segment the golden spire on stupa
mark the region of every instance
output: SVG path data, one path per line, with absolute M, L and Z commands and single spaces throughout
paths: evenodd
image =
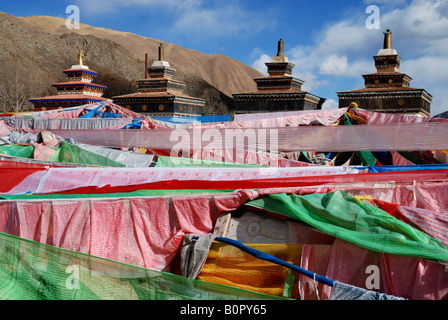
M 78 50 L 77 52 L 78 60 L 78 65 L 83 65 L 83 60 L 84 54 L 82 50 Z

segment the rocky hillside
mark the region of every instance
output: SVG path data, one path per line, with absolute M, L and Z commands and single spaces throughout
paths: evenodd
M 13 105 L 19 104 L 21 100 L 55 93 L 51 83 L 66 80 L 62 70 L 76 63 L 76 52 L 80 47 L 88 51 L 83 63 L 99 73 L 94 82 L 108 86 L 105 96 L 110 97 L 136 91 L 135 80 L 144 78 L 144 57 L 147 52 L 151 60 L 156 58 L 158 43 L 165 43 L 165 58 L 177 69 L 176 78 L 187 83 L 186 93 L 207 100 L 207 114 L 223 114 L 231 112 L 233 103 L 231 93 L 255 90 L 253 78 L 263 76 L 255 70 L 234 59 L 218 54 L 209 55 L 172 44 L 128 33 L 83 25 L 76 32 L 66 29 L 64 19 L 49 17 L 16 17 L 0 12 L 0 112 L 7 111 Z

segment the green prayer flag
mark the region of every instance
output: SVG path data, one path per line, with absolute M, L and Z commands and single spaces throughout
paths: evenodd
M 280 300 L 285 298 L 272 296 L 223 285 L 198 280 L 136 266 L 43 244 L 6 234 L 0 232 L 0 300 L 242 300 Z
M 350 196 L 341 190 L 325 194 L 312 194 L 299 196 L 294 194 L 271 194 L 246 203 L 247 205 L 256 207 L 288 217 L 292 219 L 304 222 L 328 234 L 374 251 L 393 254 L 411 256 L 443 261 L 448 260 L 448 249 L 436 239 L 402 221 L 373 205 Z

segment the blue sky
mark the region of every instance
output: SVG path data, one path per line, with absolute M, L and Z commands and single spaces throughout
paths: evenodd
M 393 46 L 402 58 L 401 71 L 413 77 L 411 86 L 425 89 L 433 95 L 432 115 L 448 110 L 448 1 L 444 0 L 306 0 L 118 0 L 90 0 L 36 1 L 19 0 L 4 2 L 0 6 L 0 11 L 19 16 L 44 15 L 66 18 L 66 6 L 77 5 L 80 9 L 81 23 L 123 31 L 173 43 L 210 54 L 219 53 L 236 59 L 265 73 L 266 69 L 264 63 L 277 53 L 277 40 L 283 38 L 285 42 L 285 54 L 295 66 L 293 75 L 305 81 L 304 89 L 327 99 L 326 108 L 336 107 L 337 98 L 336 92 L 364 87 L 362 74 L 375 72 L 373 57 L 382 46 L 384 29 L 390 28 L 393 33 Z M 371 12 L 365 11 L 370 4 L 379 8 L 379 29 L 367 28 L 366 21 L 370 22 Z

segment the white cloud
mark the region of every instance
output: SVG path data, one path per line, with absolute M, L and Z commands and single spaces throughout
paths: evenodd
M 408 74 L 416 80 L 413 81 L 422 84 L 429 84 L 431 85 L 445 83 L 448 79 L 448 56 L 440 57 L 442 56 L 424 56 L 414 59 L 409 59 L 403 62 L 401 67 L 402 71 Z
M 448 80 L 448 56 L 443 57 L 439 56 L 424 56 L 413 59 L 409 59 L 403 62 L 401 67 L 401 71 L 409 75 L 414 79 L 411 83 L 411 86 L 417 88 L 425 88 L 433 97 L 433 101 L 431 105 L 431 114 L 433 116 L 448 110 L 448 89 L 445 84 Z
M 322 106 L 322 109 L 326 110 L 331 109 L 335 109 L 339 108 L 339 104 L 336 100 L 332 99 L 327 99 Z
M 319 79 L 318 74 L 319 76 L 318 68 L 321 62 L 322 57 L 317 54 L 314 47 L 308 46 L 299 45 L 285 51 L 285 55 L 287 55 L 290 62 L 296 66 L 293 70 L 293 76 L 302 80 L 305 82 L 301 88 L 305 91 L 311 92 L 328 83 L 326 80 Z
M 340 56 L 333 54 L 334 55 L 327 56 L 324 60 L 320 66 L 320 73 L 322 74 L 337 75 L 346 74 L 348 70 L 348 60 L 347 56 Z
M 302 89 L 303 91 L 312 92 L 316 90 L 318 88 L 328 83 L 326 80 L 319 80 L 315 74 L 308 72 L 299 72 L 299 70 L 293 72 L 293 76 L 302 80 L 306 82 L 302 85 Z
M 320 66 L 319 72 L 323 75 L 331 75 L 349 77 L 359 77 L 363 74 L 365 74 L 375 70 L 373 61 L 361 60 L 361 59 L 350 62 L 347 56 L 330 55 L 325 58 Z
M 412 4 L 401 10 L 394 10 L 383 15 L 381 19 L 382 23 L 393 31 L 394 45 L 397 49 L 404 48 L 399 51 L 411 55 L 416 54 L 421 55 L 434 54 L 434 52 L 445 53 L 447 48 L 448 32 L 448 2 L 439 0 L 414 0 Z
M 267 75 L 267 68 L 265 64 L 267 62 L 271 61 L 272 57 L 271 57 L 266 54 L 261 54 L 261 56 L 253 62 L 252 67 L 253 68 L 261 73 L 265 75 Z
M 383 42 L 378 37 L 379 32 L 374 30 L 373 31 L 366 28 L 364 23 L 360 23 L 359 18 L 350 17 L 348 19 L 329 26 L 320 33 L 316 51 L 322 54 L 334 54 L 341 53 L 355 55 L 364 55 L 367 50 L 374 44 L 378 43 L 379 44 Z
M 446 111 L 448 111 L 448 91 L 444 88 L 440 87 L 436 87 L 431 90 L 430 89 L 430 93 L 433 97 L 433 101 L 431 107 L 431 116 L 435 116 Z

